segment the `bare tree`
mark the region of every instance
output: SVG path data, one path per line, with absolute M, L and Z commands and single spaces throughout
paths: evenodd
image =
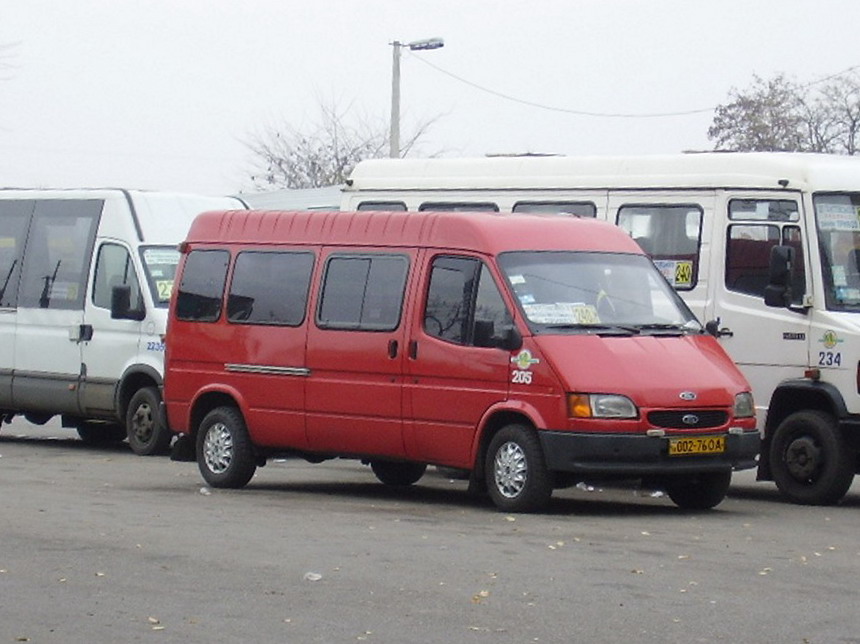
M 346 122 L 351 108 L 339 109 L 336 105 L 319 102 L 319 120 L 307 127 L 298 127 L 288 123 L 277 126 L 269 126 L 252 135 L 245 143 L 252 155 L 251 182 L 256 189 L 269 190 L 283 188 L 312 188 L 342 184 L 356 164 L 363 159 L 385 157 L 388 150 L 388 126 L 385 122 L 375 123 L 360 117 L 354 126 Z M 406 137 L 402 152 L 407 154 L 426 133 L 433 121 L 423 123 L 411 136 Z
M 856 154 L 858 150 L 860 130 L 860 78 L 854 73 L 837 75 L 820 83 L 802 85 L 788 79 L 782 73 L 768 80 L 755 76 L 751 87 L 745 91 L 731 90 L 729 102 L 716 108 L 713 122 L 708 131 L 708 137 L 715 142 L 715 150 L 762 151 L 790 151 Z

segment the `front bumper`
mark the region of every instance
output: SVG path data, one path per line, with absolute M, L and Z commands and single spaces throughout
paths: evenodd
M 538 431 L 547 467 L 550 471 L 575 473 L 585 475 L 622 476 L 640 476 L 750 469 L 756 466 L 756 457 L 759 453 L 761 440 L 758 431 L 750 431 L 737 434 L 727 434 L 726 451 L 720 454 L 668 456 L 669 436 L 657 437 L 638 435 L 598 434 L 545 430 Z

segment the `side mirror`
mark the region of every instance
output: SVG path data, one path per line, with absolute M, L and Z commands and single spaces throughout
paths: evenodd
M 768 279 L 764 294 L 764 298 L 766 306 L 786 308 L 790 306 L 792 298 L 791 280 L 795 250 L 788 246 L 774 246 L 771 250 Z
M 128 319 L 140 321 L 145 318 L 145 312 L 142 307 L 133 309 L 131 306 L 131 287 L 127 285 L 114 286 L 111 291 L 111 319 Z
M 473 344 L 479 347 L 489 347 L 498 348 L 509 351 L 518 350 L 522 345 L 522 337 L 518 330 L 512 323 L 504 326 L 500 334 L 496 335 L 493 321 L 487 320 L 475 320 Z

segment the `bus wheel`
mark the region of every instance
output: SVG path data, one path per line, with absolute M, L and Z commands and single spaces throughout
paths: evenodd
M 412 485 L 420 480 L 426 471 L 426 464 L 420 463 L 385 461 L 372 461 L 370 464 L 373 472 L 380 482 L 388 486 L 408 486 Z
M 721 471 L 719 472 L 705 472 L 686 476 L 672 477 L 666 481 L 666 491 L 672 501 L 679 507 L 684 509 L 701 510 L 711 509 L 723 501 L 728 491 L 732 475 L 731 471 Z
M 196 450 L 198 466 L 205 481 L 214 488 L 240 488 L 247 484 L 255 473 L 257 464 L 252 445 L 243 418 L 235 407 L 220 407 L 211 411 L 204 417 L 197 434 Z
M 158 391 L 155 387 L 144 387 L 137 391 L 130 400 L 126 416 L 126 425 L 129 445 L 136 454 L 144 456 L 166 454 L 172 437 L 170 430 L 160 421 L 158 413 L 160 398 Z
M 512 424 L 504 427 L 496 433 L 490 442 L 486 456 L 485 473 L 488 492 L 495 505 L 502 511 L 517 512 L 532 512 L 542 510 L 548 503 L 553 489 L 550 476 L 546 468 L 540 442 L 533 429 L 518 424 Z
M 810 505 L 828 505 L 839 501 L 847 492 L 853 480 L 855 452 L 848 447 L 839 432 L 835 418 L 829 414 L 815 410 L 794 412 L 784 419 L 775 430 L 771 443 L 769 457 L 773 477 L 780 492 L 794 503 Z

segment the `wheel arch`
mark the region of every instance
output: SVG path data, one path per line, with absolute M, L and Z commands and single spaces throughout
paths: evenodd
M 487 411 L 479 424 L 480 429 L 476 436 L 472 451 L 473 472 L 472 477 L 478 480 L 483 480 L 485 458 L 489 444 L 497 432 L 506 426 L 515 423 L 526 425 L 535 429 L 540 426 L 535 420 L 539 415 L 525 405 L 494 407 Z
M 154 387 L 159 390 L 159 397 L 161 397 L 161 390 L 163 386 L 163 378 L 161 373 L 150 365 L 140 364 L 128 368 L 122 375 L 117 387 L 114 406 L 118 416 L 124 424 L 129 403 L 136 392 L 146 387 Z
M 245 419 L 247 418 L 241 396 L 234 390 L 214 387 L 200 391 L 192 402 L 189 414 L 188 434 L 195 437 L 199 426 L 203 419 L 209 412 L 218 407 L 227 406 L 236 408 L 239 414 Z
M 770 399 L 765 423 L 765 429 L 760 456 L 758 480 L 772 480 L 769 452 L 774 431 L 784 419 L 796 412 L 804 410 L 816 410 L 828 413 L 839 419 L 847 416 L 847 407 L 839 390 L 833 384 L 803 379 L 783 381 L 776 389 Z

